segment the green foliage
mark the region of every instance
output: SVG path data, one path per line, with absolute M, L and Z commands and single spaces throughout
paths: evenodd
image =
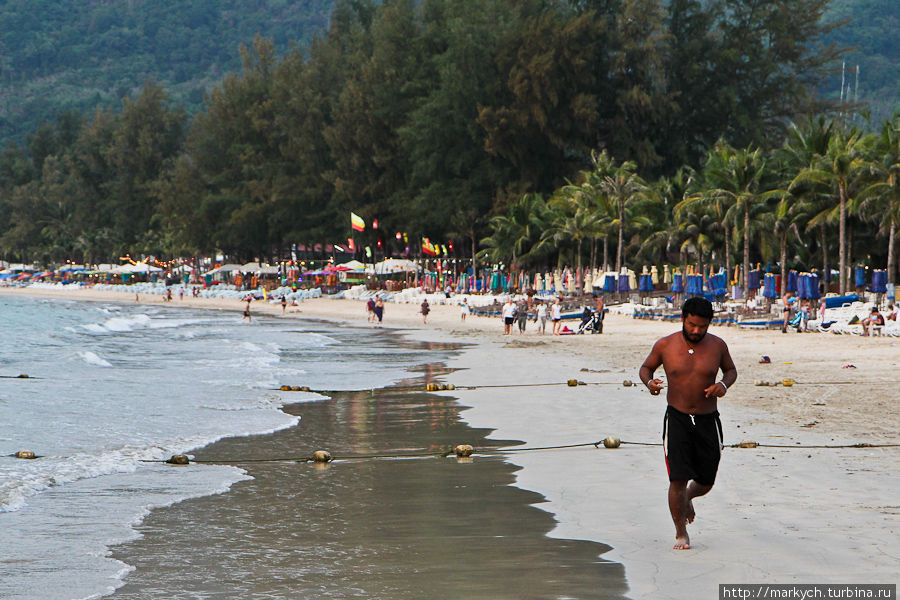
M 0 145 L 34 131 L 42 119 L 49 122 L 65 111 L 92 112 L 97 108 L 117 108 L 123 99 L 138 92 L 145 81 L 151 79 L 164 85 L 175 102 L 192 114 L 201 108 L 204 94 L 217 85 L 223 76 L 240 68 L 239 44 L 249 44 L 256 34 L 273 40 L 282 53 L 295 44 L 306 47 L 316 33 L 325 29 L 335 0 L 307 0 L 301 3 L 272 0 L 132 0 L 125 2 L 98 0 L 0 0 Z

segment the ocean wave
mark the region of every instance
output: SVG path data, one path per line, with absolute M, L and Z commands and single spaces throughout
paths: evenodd
M 112 367 L 112 364 L 98 355 L 92 351 L 82 351 L 77 354 L 85 362 L 97 366 L 108 367 Z

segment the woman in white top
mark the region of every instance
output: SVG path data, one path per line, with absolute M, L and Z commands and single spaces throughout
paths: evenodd
M 558 334 L 561 328 L 561 307 L 557 299 L 552 306 L 551 309 L 552 333 L 554 334 Z
M 537 308 L 538 331 L 539 335 L 543 335 L 545 332 L 547 317 L 547 307 L 544 303 L 539 301 Z

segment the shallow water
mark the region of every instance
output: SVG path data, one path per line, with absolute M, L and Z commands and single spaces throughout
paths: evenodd
M 555 525 L 551 515 L 534 506 L 544 500 L 539 495 L 513 487 L 515 468 L 496 454 L 463 461 L 448 457 L 342 460 L 323 466 L 293 462 L 242 464 L 253 479 L 237 483 L 227 494 L 184 502 L 175 507 L 153 513 L 138 529 L 145 537 L 116 549 L 115 557 L 139 567 L 113 597 L 117 600 L 145 598 L 382 598 L 399 599 L 446 598 L 520 599 L 527 598 L 621 598 L 625 590 L 623 567 L 600 558 L 608 547 L 593 542 L 553 539 L 545 536 Z M 489 430 L 473 430 L 459 420 L 459 405 L 450 397 L 390 388 L 356 393 L 336 393 L 326 401 L 292 405 L 287 410 L 302 417 L 299 426 L 262 437 L 223 440 L 197 453 L 199 459 L 222 460 L 309 456 L 315 449 L 326 449 L 339 456 L 423 450 L 437 452 L 462 442 L 484 447 Z M 430 369 L 425 378 L 407 382 L 421 385 L 440 369 Z

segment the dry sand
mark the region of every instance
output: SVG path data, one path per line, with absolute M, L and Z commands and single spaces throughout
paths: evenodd
M 813 448 L 725 449 L 716 486 L 708 496 L 695 501 L 698 517 L 690 529 L 692 550 L 672 551 L 674 531 L 666 505 L 667 483 L 662 451 L 658 446 L 626 445 L 616 450 L 590 447 L 509 453 L 509 461 L 524 468 L 517 475 L 517 486 L 544 494 L 548 502 L 540 505 L 559 520 L 554 536 L 610 543 L 614 550 L 604 557 L 624 564 L 633 598 L 715 598 L 721 583 L 898 583 L 900 562 L 900 447 L 835 449 Z M 500 319 L 470 316 L 461 323 L 457 306 L 434 305 L 425 326 L 416 305 L 386 304 L 384 326 L 403 330 L 413 338 L 454 341 L 469 345 L 449 366 L 459 369 L 446 380 L 459 386 L 562 382 L 574 378 L 596 385 L 483 388 L 450 392 L 466 407 L 462 415 L 472 426 L 496 428 L 493 439 L 515 439 L 530 447 L 588 443 L 613 435 L 627 441 L 658 443 L 665 400 L 650 396 L 641 386 L 623 387 L 623 379 L 638 381 L 637 370 L 655 340 L 681 325 L 608 315 L 603 335 L 567 336 L 537 335 L 531 322 L 525 335 L 503 336 Z M 726 445 L 750 439 L 768 445 L 900 444 L 900 404 L 895 384 L 900 358 L 900 339 L 740 330 L 732 327 L 713 327 L 710 332 L 726 340 L 739 372 L 738 382 L 720 402 Z M 362 301 L 319 299 L 288 308 L 285 317 L 318 318 L 370 328 Z M 120 293 L 68 288 L 59 290 L 0 288 L 0 292 L 72 299 L 135 302 L 134 292 Z M 233 300 L 178 298 L 167 304 L 240 311 L 244 304 Z M 281 305 L 255 301 L 252 313 L 281 317 Z M 753 385 L 756 380 L 780 381 L 787 377 L 797 382 L 793 387 Z M 141 302 L 160 304 L 161 296 L 141 296 Z M 769 364 L 758 363 L 761 354 L 772 358 Z

